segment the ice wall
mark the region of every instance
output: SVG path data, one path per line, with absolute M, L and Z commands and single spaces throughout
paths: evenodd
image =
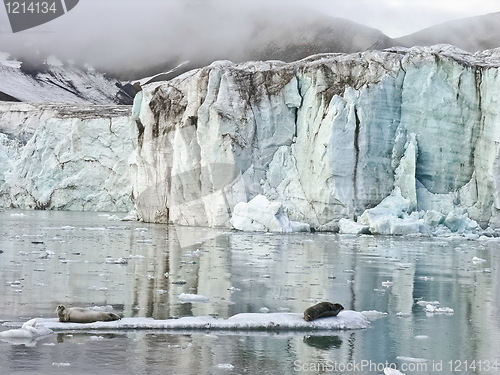
M 472 55 L 452 47 L 442 46 L 376 51 L 348 55 L 338 54 L 313 56 L 295 63 L 257 62 L 238 64 L 223 61 L 183 75 L 166 83 L 148 85 L 136 99 L 133 114 L 136 125 L 136 149 L 130 160 L 136 209 L 145 221 L 228 227 L 235 205 L 262 194 L 270 200 L 280 202 L 289 219 L 307 223 L 317 230 L 336 230 L 341 218 L 356 220 L 364 211 L 377 205 L 398 188 L 398 193 L 409 203 L 406 212 L 432 210 L 446 215 L 458 208 L 481 224 L 498 226 L 500 217 L 498 154 L 500 135 L 499 77 L 500 51 L 494 50 Z
M 132 207 L 130 181 L 127 164 L 127 159 L 133 150 L 131 134 L 130 106 L 89 106 L 53 105 L 38 105 L 23 103 L 1 103 L 0 111 L 0 206 L 21 208 L 110 211 L 129 211 Z

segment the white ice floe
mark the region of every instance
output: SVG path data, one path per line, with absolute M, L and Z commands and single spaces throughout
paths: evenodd
M 476 265 L 486 262 L 486 259 L 481 258 L 474 256 L 471 261 L 474 265 Z
M 396 313 L 396 316 L 401 317 L 410 317 L 411 315 L 411 313 L 409 312 L 404 312 L 400 311 Z
M 280 331 L 313 331 L 336 330 L 365 329 L 370 325 L 368 320 L 362 313 L 350 310 L 343 310 L 335 317 L 322 318 L 310 322 L 304 321 L 302 313 L 241 313 L 226 319 L 215 318 L 210 316 L 190 317 L 184 317 L 177 319 L 157 320 L 150 318 L 124 318 L 120 320 L 108 322 L 97 322 L 84 324 L 80 323 L 68 323 L 60 322 L 56 319 L 37 319 L 36 324 L 44 329 L 56 331 L 111 331 L 137 329 L 151 330 L 155 329 L 162 330 L 196 330 L 200 329 L 225 330 L 263 331 L 267 330 Z M 4 326 L 13 324 L 4 323 Z
M 424 276 L 419 276 L 418 278 L 419 280 L 428 281 L 434 281 L 434 277 Z
M 310 232 L 310 227 L 308 224 L 290 221 L 284 210 L 280 202 L 270 202 L 264 195 L 258 195 L 248 202 L 241 202 L 236 205 L 230 222 L 235 229 L 247 231 L 274 232 L 284 233 L 297 232 Z
M 431 314 L 429 315 L 440 314 L 452 315 L 454 312 L 454 310 L 452 308 L 448 307 L 439 307 L 435 305 L 428 304 L 425 308 L 426 313 Z
M 387 375 L 405 375 L 405 374 L 394 368 L 389 367 L 385 367 L 387 368 L 384 368 L 384 374 Z
M 411 357 L 407 356 L 397 356 L 396 358 L 399 360 L 406 362 L 410 362 L 419 363 L 427 362 L 428 360 L 424 358 Z
M 128 258 L 126 257 L 122 257 L 120 258 L 107 258 L 106 261 L 107 264 L 117 264 L 124 265 L 128 264 Z
M 43 336 L 51 334 L 53 331 L 49 328 L 42 324 L 38 324 L 37 319 L 31 319 L 23 324 L 20 328 L 0 332 L 0 340 L 14 344 L 23 344 L 27 346 L 32 346 L 36 339 Z
M 418 335 L 414 336 L 414 339 L 419 340 L 425 340 L 430 338 L 429 336 L 425 335 Z
M 178 300 L 183 303 L 188 303 L 199 302 L 203 303 L 209 301 L 209 298 L 205 296 L 198 294 L 192 294 L 182 293 L 178 296 Z
M 230 370 L 234 369 L 234 365 L 233 365 L 229 363 L 221 363 L 216 366 L 219 369 L 225 369 Z
M 429 301 L 421 300 L 416 302 L 418 306 L 424 306 L 424 307 L 428 305 L 438 305 L 441 303 L 438 301 Z

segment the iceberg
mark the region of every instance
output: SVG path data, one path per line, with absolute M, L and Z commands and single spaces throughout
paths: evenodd
M 234 211 L 230 221 L 232 225 L 235 229 L 249 231 L 277 232 L 279 233 L 302 232 L 310 232 L 309 224 L 290 221 L 283 208 L 279 202 L 270 202 L 264 195 L 258 195 L 247 203 L 241 202 L 234 207 Z

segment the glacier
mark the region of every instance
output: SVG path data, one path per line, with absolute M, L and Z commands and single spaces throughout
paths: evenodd
M 282 232 L 305 231 L 339 231 L 343 233 L 402 234 L 476 233 L 500 228 L 499 118 L 500 49 L 470 54 L 448 44 L 429 47 L 397 48 L 359 53 L 314 55 L 296 62 L 266 61 L 239 63 L 217 61 L 208 66 L 187 72 L 168 81 L 145 84 L 135 97 L 133 106 L 104 106 L 81 104 L 0 103 L 0 206 L 7 207 L 135 212 L 144 222 Z
M 54 104 L 12 103 L 0 103 L 0 207 L 11 207 L 25 209 L 43 209 L 105 211 L 129 212 L 133 207 L 127 160 L 133 149 L 131 128 L 136 125 L 130 119 L 131 107 L 118 105 L 86 106 L 59 103 Z
M 271 202 L 279 203 L 280 210 L 270 204 L 276 215 L 285 215 L 287 220 L 307 224 L 314 230 L 396 234 L 427 233 L 434 228 L 451 232 L 500 227 L 499 160 L 500 122 L 499 89 L 500 49 L 471 54 L 448 45 L 429 47 L 398 48 L 351 54 L 321 54 L 291 63 L 277 61 L 234 63 L 220 60 L 206 67 L 188 72 L 169 81 L 146 85 L 134 100 L 132 118 L 135 122 L 134 149 L 129 161 L 135 207 L 143 221 L 231 228 L 238 205 L 261 195 Z M 248 228 L 255 224 L 255 213 L 247 210 Z

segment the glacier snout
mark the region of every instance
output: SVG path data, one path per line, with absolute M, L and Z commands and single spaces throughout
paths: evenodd
M 130 160 L 135 203 L 141 217 L 147 221 L 159 221 L 190 225 L 230 227 L 236 205 L 262 195 L 272 202 L 281 202 L 283 211 L 290 220 L 307 223 L 316 230 L 338 230 L 340 219 L 356 220 L 367 210 L 376 206 L 396 190 L 408 203 L 408 212 L 434 211 L 446 216 L 458 207 L 483 226 L 499 224 L 498 146 L 500 131 L 498 96 L 500 59 L 497 52 L 492 51 L 471 55 L 450 46 L 431 47 L 368 52 L 350 55 L 316 55 L 294 63 L 262 62 L 235 64 L 224 61 L 187 73 L 168 82 L 148 85 L 136 99 L 133 110 L 137 124 L 136 150 Z

